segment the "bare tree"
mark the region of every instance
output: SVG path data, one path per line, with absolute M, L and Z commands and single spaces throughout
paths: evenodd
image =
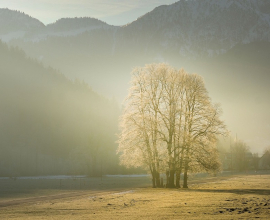
M 232 152 L 233 168 L 239 171 L 243 171 L 247 169 L 248 169 L 249 164 L 249 160 L 250 158 L 248 156 L 249 152 L 251 154 L 247 145 L 247 144 L 240 140 L 236 140 L 233 145 L 232 150 Z
M 190 167 L 191 162 L 195 160 L 205 170 L 218 170 L 218 164 L 216 154 L 214 148 L 210 147 L 216 142 L 216 135 L 226 134 L 226 129 L 224 123 L 219 119 L 221 112 L 219 105 L 213 105 L 206 89 L 202 78 L 196 74 L 192 74 L 188 76 L 185 85 L 185 103 L 185 117 L 184 138 L 185 136 L 184 144 L 185 148 L 184 163 L 184 180 L 183 187 L 187 188 L 187 174 Z M 211 158 L 214 154 L 216 156 L 210 161 L 204 158 L 209 158 L 209 154 Z M 213 160 L 215 158 L 215 162 L 213 165 Z
M 259 153 L 253 153 L 252 156 L 252 164 L 256 172 L 259 168 L 259 162 L 260 158 L 258 154 Z
M 158 127 L 160 126 L 157 107 L 161 94 L 159 87 L 159 82 L 155 80 L 157 71 L 155 70 L 155 66 L 151 65 L 144 68 L 136 68 L 132 73 L 132 78 L 131 87 L 126 102 L 126 107 L 122 116 L 120 125 L 122 130 L 119 139 L 119 145 L 118 152 L 122 152 L 120 157 L 122 164 L 129 166 L 143 166 L 148 168 L 152 175 L 152 181 L 153 187 L 160 186 L 160 163 L 163 150 L 163 146 L 158 139 Z
M 217 155 L 213 144 L 216 140 L 215 136 L 226 132 L 225 126 L 219 118 L 221 111 L 219 106 L 212 104 L 204 85 L 202 78 L 195 74 L 188 74 L 182 69 L 178 71 L 165 64 L 152 64 L 141 68 L 136 68 L 132 73 L 131 87 L 126 102 L 126 107 L 123 115 L 121 119 L 121 133 L 119 137 L 119 146 L 118 151 L 121 155 L 122 164 L 129 166 L 145 166 L 150 170 L 153 180 L 153 187 L 160 186 L 160 171 L 166 171 L 167 177 L 167 187 L 180 187 L 180 174 L 184 169 L 184 187 L 187 187 L 187 174 L 190 169 L 195 170 L 195 167 L 206 170 L 218 170 L 219 164 Z M 174 178 L 176 173 L 176 185 Z
M 264 154 L 268 152 L 270 153 L 270 146 L 266 147 L 265 146 L 263 153 Z

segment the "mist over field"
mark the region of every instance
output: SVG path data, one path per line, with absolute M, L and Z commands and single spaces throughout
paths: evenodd
M 0 1 L 0 219 L 126 219 L 211 219 L 268 218 L 270 214 L 269 185 L 270 155 L 270 62 L 270 2 L 266 0 L 185 0 L 149 1 L 135 0 L 129 1 L 117 0 L 85 1 L 42 0 Z
M 49 176 L 62 175 L 70 177 L 75 176 L 82 178 L 102 178 L 106 175 L 127 174 L 150 174 L 149 182 L 153 187 L 188 188 L 188 177 L 197 173 L 209 173 L 216 175 L 223 172 L 261 171 L 270 168 L 270 104 L 269 100 L 270 90 L 270 2 L 266 0 L 226 0 L 128 1 L 34 1 L 24 1 L 0 2 L 0 177 L 14 179 L 29 176 Z M 85 185 L 93 180 L 84 180 Z

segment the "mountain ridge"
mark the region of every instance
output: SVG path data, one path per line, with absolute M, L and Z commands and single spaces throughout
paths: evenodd
M 173 50 L 182 57 L 206 56 L 214 56 L 225 52 L 237 44 L 242 43 L 249 43 L 255 41 L 270 41 L 270 15 L 266 12 L 270 11 L 270 3 L 265 0 L 238 0 L 193 0 L 185 1 L 181 0 L 171 5 L 162 5 L 140 17 L 136 20 L 124 26 L 113 26 L 97 19 L 88 17 L 78 18 L 64 18 L 40 28 L 40 31 L 32 31 L 24 35 L 2 38 L 4 41 L 8 42 L 16 38 L 25 41 L 34 41 L 45 40 L 50 37 L 58 37 L 75 36 L 97 30 L 108 30 L 107 32 L 114 41 L 111 46 L 115 48 L 114 51 L 122 54 L 124 48 L 128 46 L 138 48 L 150 48 L 153 56 L 162 53 L 166 53 L 167 50 Z M 0 34 L 2 27 L 0 23 Z
M 246 1 L 218 0 L 214 1 L 208 0 L 198 1 L 179 1 L 171 5 L 158 7 L 125 27 L 126 30 L 138 33 L 139 30 L 143 32 L 154 32 L 153 38 L 148 34 L 144 42 L 156 42 L 153 46 L 149 43 L 147 46 L 158 48 L 159 51 L 168 50 L 175 50 L 180 56 L 195 56 L 199 52 L 201 56 L 210 55 L 217 55 L 226 51 L 239 43 L 249 43 L 255 41 L 270 41 L 270 15 L 258 12 L 259 5 L 267 5 L 269 8 L 269 3 L 263 0 L 259 1 L 250 0 Z M 257 7 L 252 10 L 250 8 L 257 3 Z M 128 38 L 124 36 L 123 38 Z

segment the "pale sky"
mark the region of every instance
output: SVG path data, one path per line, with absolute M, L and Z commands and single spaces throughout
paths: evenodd
M 8 8 L 12 10 L 18 10 L 23 12 L 39 20 L 45 24 L 52 23 L 61 18 L 68 17 L 90 17 L 97 18 L 108 23 L 112 25 L 122 25 L 126 24 L 135 20 L 139 17 L 152 10 L 156 7 L 160 5 L 165 5 L 172 4 L 178 0 L 0 0 L 0 8 Z

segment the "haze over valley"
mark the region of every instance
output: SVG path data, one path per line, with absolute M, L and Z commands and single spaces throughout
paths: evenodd
M 131 22 L 121 26 L 112 25 L 98 19 L 90 17 L 60 18 L 53 23 L 45 24 L 21 11 L 17 11 L 4 8 L 0 9 L 0 65 L 1 140 L 1 155 L 10 155 L 17 161 L 16 168 L 2 168 L 3 175 L 15 172 L 25 175 L 40 174 L 48 174 L 50 169 L 38 161 L 54 158 L 58 151 L 67 153 L 57 159 L 58 163 L 66 163 L 66 167 L 71 167 L 70 158 L 81 162 L 72 171 L 68 168 L 70 174 L 77 173 L 90 173 L 96 171 L 87 170 L 87 160 L 81 152 L 89 145 L 101 145 L 105 147 L 101 151 L 109 156 L 108 163 L 103 169 L 109 172 L 120 172 L 117 156 L 112 156 L 116 150 L 117 128 L 123 100 L 127 96 L 132 68 L 150 63 L 166 63 L 178 69 L 183 68 L 190 73 L 197 73 L 203 77 L 210 96 L 214 102 L 220 103 L 223 110 L 222 118 L 231 132 L 231 142 L 236 137 L 246 142 L 252 152 L 262 154 L 265 148 L 270 145 L 270 104 L 269 99 L 270 65 L 268 60 L 270 56 L 270 3 L 266 0 L 242 0 L 238 1 L 226 0 L 205 0 L 185 1 L 181 0 L 169 5 L 162 5 Z M 0 162 L 6 167 L 11 167 L 11 161 L 4 156 Z M 18 170 L 22 163 L 33 168 L 28 172 Z M 40 165 L 44 171 L 37 171 Z M 60 167 L 55 173 L 61 173 Z M 105 143 L 98 143 L 101 139 Z M 93 157 L 90 162 L 97 159 Z M 19 157 L 23 162 L 19 162 Z
M 264 0 L 105 0 L 20 0 L 0 1 L 0 219 L 143 219 L 269 219 L 270 213 L 270 61 L 270 0 Z

